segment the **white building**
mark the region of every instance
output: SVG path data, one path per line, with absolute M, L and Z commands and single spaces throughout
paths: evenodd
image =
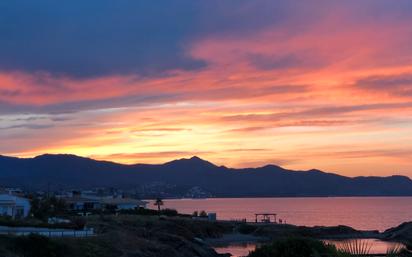
M 62 199 L 67 203 L 69 210 L 76 211 L 89 211 L 101 209 L 101 205 L 100 200 L 92 199 L 83 197 L 75 196 L 77 197 L 72 197 L 60 198 Z
M 9 216 L 13 218 L 20 218 L 27 217 L 29 214 L 31 206 L 30 203 L 29 199 L 24 198 L 8 194 L 0 194 L 0 215 L 3 216 Z
M 102 202 L 105 206 L 107 208 L 108 206 L 112 206 L 116 210 L 131 210 L 141 208 L 146 208 L 147 202 L 135 199 L 125 198 L 115 198 L 111 199 L 107 198 L 102 200 Z

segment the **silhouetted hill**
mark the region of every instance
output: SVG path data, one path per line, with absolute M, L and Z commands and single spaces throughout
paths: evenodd
M 258 168 L 233 169 L 222 166 L 218 166 L 197 157 L 177 160 L 158 165 L 143 164 L 127 165 L 104 161 L 100 161 L 71 155 L 51 155 L 47 154 L 32 158 L 19 158 L 0 156 L 0 186 L 17 186 L 29 189 L 45 189 L 48 185 L 55 189 L 72 188 L 106 187 L 135 188 L 139 186 L 157 182 L 173 185 L 177 188 L 189 188 L 198 186 L 218 197 L 275 196 L 412 196 L 412 182 L 408 177 L 402 176 L 378 177 L 358 177 L 352 178 L 330 173 L 326 173 L 318 170 L 300 171 L 287 170 L 275 165 L 268 165 Z

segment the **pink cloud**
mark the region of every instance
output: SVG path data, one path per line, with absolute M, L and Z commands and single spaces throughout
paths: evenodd
M 378 168 L 381 173 L 392 173 L 388 166 L 412 169 L 404 160 L 410 157 L 408 149 L 412 149 L 412 141 L 407 132 L 412 128 L 412 92 L 410 86 L 412 70 L 410 54 L 412 50 L 410 18 L 383 17 L 381 21 L 367 15 L 361 23 L 362 15 L 350 6 L 342 9 L 335 8 L 330 12 L 323 8 L 319 17 L 303 25 L 304 17 L 294 17 L 280 25 L 270 24 L 249 35 L 242 33 L 226 35 L 219 33 L 194 37 L 186 46 L 186 54 L 194 59 L 204 61 L 208 65 L 198 70 L 172 70 L 157 76 L 119 75 L 107 75 L 91 78 L 57 76 L 45 73 L 0 72 L 0 111 L 10 116 L 31 113 L 35 115 L 51 115 L 41 121 L 23 121 L 7 117 L 1 120 L 4 129 L 0 131 L 0 137 L 4 143 L 1 152 L 17 155 L 33 155 L 45 152 L 58 152 L 65 151 L 127 162 L 162 162 L 172 158 L 202 153 L 216 163 L 238 166 L 262 163 L 278 160 L 292 168 L 312 167 L 330 169 L 341 168 L 343 173 L 354 174 L 378 167 L 380 158 L 385 161 L 385 171 Z M 388 146 L 381 150 L 374 149 L 376 140 L 387 141 Z M 327 155 L 330 147 L 343 148 Z M 360 140 L 366 149 L 352 150 L 359 147 Z M 243 151 L 234 151 L 234 149 L 250 149 Z M 348 142 L 343 147 L 339 142 Z M 60 115 L 58 121 L 53 115 Z

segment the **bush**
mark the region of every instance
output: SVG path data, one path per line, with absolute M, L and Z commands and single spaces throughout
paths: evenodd
M 209 215 L 205 212 L 207 211 L 202 210 L 199 214 L 199 217 L 206 217 Z
M 252 225 L 246 224 L 241 224 L 238 228 L 239 233 L 244 234 L 249 234 L 253 233 L 256 229 L 256 227 Z
M 84 228 L 86 224 L 86 220 L 82 218 L 77 218 L 72 221 L 74 222 L 72 222 L 75 229 L 80 230 L 84 229 Z
M 159 212 L 156 210 L 140 208 L 132 210 L 121 210 L 120 212 L 121 214 L 142 215 L 146 215 L 150 216 L 159 215 Z M 186 216 L 188 215 L 183 215 L 178 213 L 176 210 L 172 209 L 163 209 L 160 211 L 160 215 L 171 216 Z
M 46 237 L 32 234 L 30 235 L 16 238 L 12 251 L 20 256 L 29 257 L 58 257 L 65 256 L 66 250 L 65 246 L 50 239 Z
M 15 227 L 20 225 L 21 223 L 22 225 L 22 221 L 18 220 L 15 220 L 13 219 L 9 216 L 0 216 L 0 226 L 8 226 Z
M 178 214 L 178 212 L 176 210 L 172 209 L 164 209 L 159 212 L 163 215 L 168 216 L 177 216 Z
M 38 219 L 46 221 L 49 217 L 61 216 L 66 214 L 66 204 L 64 200 L 55 197 L 52 197 L 48 198 L 40 199 L 36 198 L 32 199 L 31 204 L 31 211 L 30 211 L 32 216 Z
M 249 257 L 319 257 L 323 256 L 328 257 L 336 257 L 347 256 L 337 250 L 335 246 L 331 245 L 328 245 L 321 241 L 313 239 L 307 238 L 287 238 L 274 241 L 272 244 L 262 246 L 258 248 L 254 251 L 249 254 Z

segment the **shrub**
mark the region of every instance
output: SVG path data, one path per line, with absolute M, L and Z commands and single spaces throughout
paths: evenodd
M 318 240 L 307 238 L 287 238 L 283 239 L 277 240 L 271 244 L 262 246 L 258 248 L 254 251 L 250 253 L 249 257 L 322 257 L 320 256 L 330 257 L 347 256 L 337 250 L 335 246 L 325 244 L 324 242 Z
M 55 197 L 51 197 L 49 198 L 40 199 L 36 198 L 32 199 L 31 204 L 31 215 L 34 217 L 45 221 L 47 218 L 57 216 L 61 216 L 66 214 L 66 204 L 64 200 Z
M 86 220 L 82 218 L 77 218 L 73 220 L 73 224 L 74 228 L 79 230 L 84 229 L 84 228 L 86 224 Z
M 65 256 L 66 251 L 66 247 L 63 245 L 46 237 L 32 234 L 28 236 L 18 237 L 14 242 L 13 251 L 20 256 L 29 257 L 56 257 Z
M 209 215 L 205 212 L 207 211 L 202 210 L 199 214 L 200 217 L 206 217 Z
M 146 215 L 150 216 L 159 215 L 159 212 L 156 210 L 140 208 L 132 210 L 121 210 L 120 212 L 121 214 L 138 215 Z M 163 209 L 160 211 L 160 215 L 169 216 L 186 216 L 188 215 L 183 215 L 178 213 L 176 210 L 172 209 Z
M 162 211 L 161 209 L 161 213 L 162 215 L 171 216 L 177 216 L 178 214 L 178 212 L 176 210 L 172 209 L 163 209 Z
M 239 225 L 238 229 L 239 233 L 244 234 L 249 234 L 253 233 L 256 229 L 256 227 L 252 225 L 246 224 L 242 224 L 240 225 Z

